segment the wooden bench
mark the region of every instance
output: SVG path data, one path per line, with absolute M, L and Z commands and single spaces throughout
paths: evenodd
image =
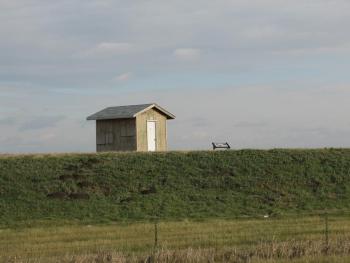
M 232 148 L 230 146 L 227 142 L 223 143 L 220 143 L 212 142 L 213 150 L 220 149 L 224 149 L 228 150 Z

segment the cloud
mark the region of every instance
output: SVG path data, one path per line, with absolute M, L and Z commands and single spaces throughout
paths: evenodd
M 191 61 L 196 60 L 200 58 L 201 52 L 199 49 L 191 48 L 179 48 L 174 51 L 174 55 L 177 59 L 187 61 Z
M 40 134 L 39 139 L 42 141 L 49 141 L 55 138 L 56 136 L 56 134 L 51 132 L 46 133 Z
M 99 44 L 98 44 L 96 48 L 94 50 L 97 52 L 112 54 L 121 54 L 129 52 L 132 48 L 132 45 L 128 43 L 124 43 L 108 42 L 104 42 Z
M 118 81 L 127 81 L 132 77 L 132 73 L 131 72 L 127 72 L 122 74 L 121 74 L 116 77 L 115 79 Z
M 45 145 L 54 143 L 56 139 L 56 135 L 53 133 L 47 133 L 43 132 L 45 133 L 36 133 L 34 136 L 32 135 L 28 137 L 24 136 L 24 134 L 12 136 L 4 137 L 0 138 L 0 144 L 1 146 L 5 151 L 0 152 L 0 154 L 6 152 L 11 153 L 24 152 L 41 152 L 37 149 L 44 149 Z M 6 151 L 6 149 L 10 149 L 8 150 Z
M 192 133 L 191 140 L 194 137 L 201 139 L 209 139 L 209 135 L 208 132 L 204 131 L 200 130 L 202 131 L 195 131 Z
M 13 139 L 1 145 L 1 151 L 13 152 L 76 151 L 95 151 L 95 123 L 85 121 L 86 116 L 108 106 L 134 104 L 152 101 L 156 102 L 177 116 L 175 120 L 168 121 L 168 138 L 170 150 L 185 150 L 210 149 L 212 141 L 227 141 L 235 149 L 246 148 L 317 147 L 350 147 L 349 133 L 350 129 L 347 114 L 350 110 L 350 105 L 348 101 L 349 85 L 343 84 L 340 88 L 334 87 L 295 88 L 292 84 L 281 89 L 278 85 L 268 87 L 259 85 L 251 86 L 236 86 L 214 89 L 143 90 L 123 91 L 112 89 L 107 92 L 64 97 L 60 98 L 58 102 L 65 98 L 64 104 L 50 105 L 49 111 L 58 115 L 30 118 L 34 113 L 23 113 L 19 120 L 31 119 L 26 123 L 25 132 L 14 127 L 2 126 L 0 137 L 19 136 L 21 141 Z M 60 123 L 55 122 L 62 116 L 69 116 L 64 122 Z M 32 100 L 29 104 L 35 104 Z M 70 135 L 66 136 L 68 130 Z
M 173 79 L 181 80 L 183 75 L 197 73 L 195 81 L 199 86 L 204 79 L 217 74 L 224 74 L 223 79 L 231 77 L 231 84 L 243 79 L 247 81 L 270 81 L 275 80 L 282 70 L 285 79 L 303 77 L 309 70 L 321 75 L 325 72 L 334 79 L 346 78 L 346 73 L 340 71 L 347 67 L 341 63 L 342 54 L 345 62 L 349 57 L 349 49 L 350 37 L 343 26 L 350 23 L 350 18 L 347 11 L 350 6 L 350 2 L 342 0 L 326 1 L 319 0 L 299 2 L 287 1 L 282 5 L 279 0 L 223 1 L 215 2 L 207 0 L 202 1 L 194 0 L 190 2 L 183 0 L 174 1 L 166 4 L 160 0 L 148 1 L 132 1 L 90 0 L 60 1 L 56 3 L 40 0 L 29 0 L 25 2 L 15 0 L 11 1 L 0 1 L 0 8 L 3 12 L 2 21 L 0 25 L 0 65 L 1 79 L 43 86 L 48 89 L 53 88 L 74 87 L 83 91 L 88 86 L 98 89 L 102 86 L 111 85 L 110 76 L 116 72 L 122 72 L 127 68 L 148 78 L 152 84 L 158 83 L 159 76 L 169 76 Z M 201 60 L 190 70 L 181 63 L 174 63 L 173 57 L 181 62 Z
M 234 127 L 239 128 L 256 128 L 265 127 L 269 124 L 267 122 L 261 121 L 242 121 L 234 123 Z
M 22 143 L 22 138 L 20 136 L 16 135 L 14 136 L 0 137 L 0 143 L 2 147 L 10 146 L 8 147 L 10 148 L 16 145 L 16 146 Z
M 133 45 L 129 43 L 117 42 L 103 42 L 96 45 L 96 46 L 81 53 L 80 54 L 81 57 L 98 57 L 115 56 L 128 54 L 134 50 L 134 45 Z
M 192 117 L 187 119 L 181 120 L 179 121 L 181 122 L 185 125 L 192 125 L 193 127 L 200 128 L 210 127 L 211 123 L 211 121 L 206 118 L 202 116 L 194 116 Z
M 59 122 L 66 118 L 63 116 L 40 116 L 26 122 L 22 125 L 21 126 L 19 130 L 21 131 L 34 130 L 38 130 L 53 127 L 55 127 L 58 122 Z
M 153 1 L 75 0 L 52 1 L 38 0 L 16 1 L 0 1 L 1 18 L 0 29 L 0 114 L 2 122 L 0 138 L 19 135 L 25 142 L 32 141 L 31 137 L 39 137 L 44 132 L 51 132 L 57 136 L 45 144 L 33 144 L 26 148 L 15 140 L 4 150 L 15 151 L 93 151 L 95 134 L 93 122 L 83 127 L 78 123 L 88 115 L 106 106 L 140 103 L 155 101 L 178 116 L 176 120 L 169 122 L 169 137 L 170 149 L 207 149 L 209 140 L 230 141 L 237 147 L 249 147 L 350 146 L 349 137 L 344 135 L 349 129 L 346 113 L 350 111 L 349 104 L 350 78 L 347 70 L 350 66 L 350 36 L 345 25 L 350 24 L 350 0 L 281 1 L 277 0 L 225 0 L 221 1 L 201 0 Z M 58 125 L 38 117 L 45 115 L 71 116 Z M 319 127 L 327 127 L 328 131 L 313 137 L 307 131 Z M 116 82 L 123 85 L 123 89 L 115 89 Z M 209 136 L 196 136 L 195 132 L 205 133 Z M 68 139 L 65 134 L 68 129 L 71 135 Z M 17 129 L 20 125 L 26 132 Z M 292 129 L 299 126 L 300 132 Z M 40 128 L 48 125 L 50 129 Z
M 10 126 L 16 124 L 16 119 L 13 117 L 8 117 L 0 119 L 0 126 Z

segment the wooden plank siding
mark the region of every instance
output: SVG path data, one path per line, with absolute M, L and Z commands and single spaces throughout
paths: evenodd
M 151 120 L 156 121 L 156 151 L 167 151 L 167 128 L 166 123 L 167 119 L 165 115 L 154 109 L 150 109 L 136 116 L 136 128 L 137 140 L 136 138 L 137 144 L 137 151 L 148 151 L 147 132 L 147 121 Z
M 97 152 L 108 151 L 148 151 L 147 130 L 147 121 L 156 121 L 156 151 L 167 151 L 167 117 L 158 110 L 152 108 L 139 114 L 135 118 L 121 119 L 96 120 L 96 148 Z
M 96 148 L 97 152 L 106 151 L 133 151 L 137 150 L 136 137 L 136 122 L 135 118 L 133 119 L 125 119 L 103 120 L 96 120 Z

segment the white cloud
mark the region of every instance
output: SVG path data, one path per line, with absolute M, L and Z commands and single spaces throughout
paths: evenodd
M 122 74 L 121 74 L 116 77 L 115 79 L 118 81 L 127 81 L 132 77 L 132 73 L 131 72 L 127 72 Z
M 191 61 L 199 59 L 201 53 L 200 49 L 190 48 L 179 48 L 174 51 L 174 56 L 178 59 L 180 60 Z

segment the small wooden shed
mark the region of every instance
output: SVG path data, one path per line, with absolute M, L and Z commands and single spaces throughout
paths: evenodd
M 88 117 L 87 120 L 96 120 L 96 148 L 97 152 L 106 151 L 167 151 L 167 120 L 175 119 L 175 116 L 155 103 L 150 104 L 132 105 L 124 106 L 108 107 Z

